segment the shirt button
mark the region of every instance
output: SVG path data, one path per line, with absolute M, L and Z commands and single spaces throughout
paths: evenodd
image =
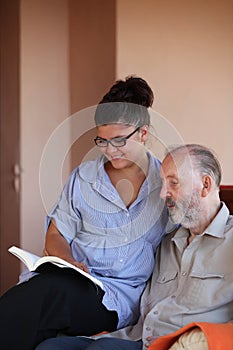
M 182 272 L 182 276 L 186 276 L 188 274 L 186 272 Z
M 131 215 L 127 212 L 126 216 L 129 217 Z
M 127 242 L 128 241 L 128 237 L 127 239 L 126 237 L 124 241 Z
M 122 263 L 123 261 L 123 259 L 118 260 Z
M 154 313 L 153 311 L 154 315 L 158 315 L 158 311 L 154 311 Z
M 146 327 L 147 332 L 148 331 L 151 331 L 151 328 L 150 327 Z

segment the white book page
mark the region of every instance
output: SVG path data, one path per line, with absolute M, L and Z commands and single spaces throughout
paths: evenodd
M 36 255 L 22 249 L 15 246 L 10 247 L 8 251 L 17 257 L 27 266 L 30 271 L 35 271 L 38 267 L 44 263 L 49 262 L 62 268 L 66 267 L 71 268 L 91 280 L 96 284 L 100 286 L 103 290 L 103 283 L 93 276 L 77 267 L 70 263 L 58 257 L 54 256 L 46 256 L 40 257 Z
M 40 257 L 27 251 L 26 251 L 15 246 L 13 246 L 9 248 L 8 251 L 17 257 L 27 266 L 30 271 L 33 271 L 36 263 L 40 258 Z

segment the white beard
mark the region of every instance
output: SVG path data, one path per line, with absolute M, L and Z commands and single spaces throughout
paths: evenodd
M 201 211 L 200 194 L 196 191 L 195 191 L 192 196 L 191 198 L 187 196 L 187 198 L 181 200 L 176 202 L 172 201 L 172 202 L 175 206 L 174 207 L 170 209 L 168 208 L 171 221 L 176 224 L 182 224 L 183 227 L 188 228 L 195 227 L 196 225 L 200 220 Z

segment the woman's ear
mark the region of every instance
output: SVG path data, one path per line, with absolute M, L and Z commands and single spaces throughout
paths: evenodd
M 141 139 L 140 140 L 141 142 L 145 142 L 147 140 L 149 132 L 149 127 L 146 125 L 145 125 L 141 127 L 139 131 Z
M 205 197 L 207 196 L 210 191 L 212 187 L 212 178 L 208 175 L 204 175 L 202 178 L 203 187 L 202 190 L 202 196 Z

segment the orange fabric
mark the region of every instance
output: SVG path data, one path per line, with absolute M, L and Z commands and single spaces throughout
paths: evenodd
M 221 324 L 207 323 L 203 322 L 197 323 L 199 322 L 193 322 L 183 327 L 177 331 L 171 334 L 158 338 L 153 344 L 149 346 L 148 350 L 168 350 L 171 345 L 178 339 L 180 335 L 196 327 L 198 327 L 204 332 L 208 342 L 209 350 L 233 350 L 233 323 Z

